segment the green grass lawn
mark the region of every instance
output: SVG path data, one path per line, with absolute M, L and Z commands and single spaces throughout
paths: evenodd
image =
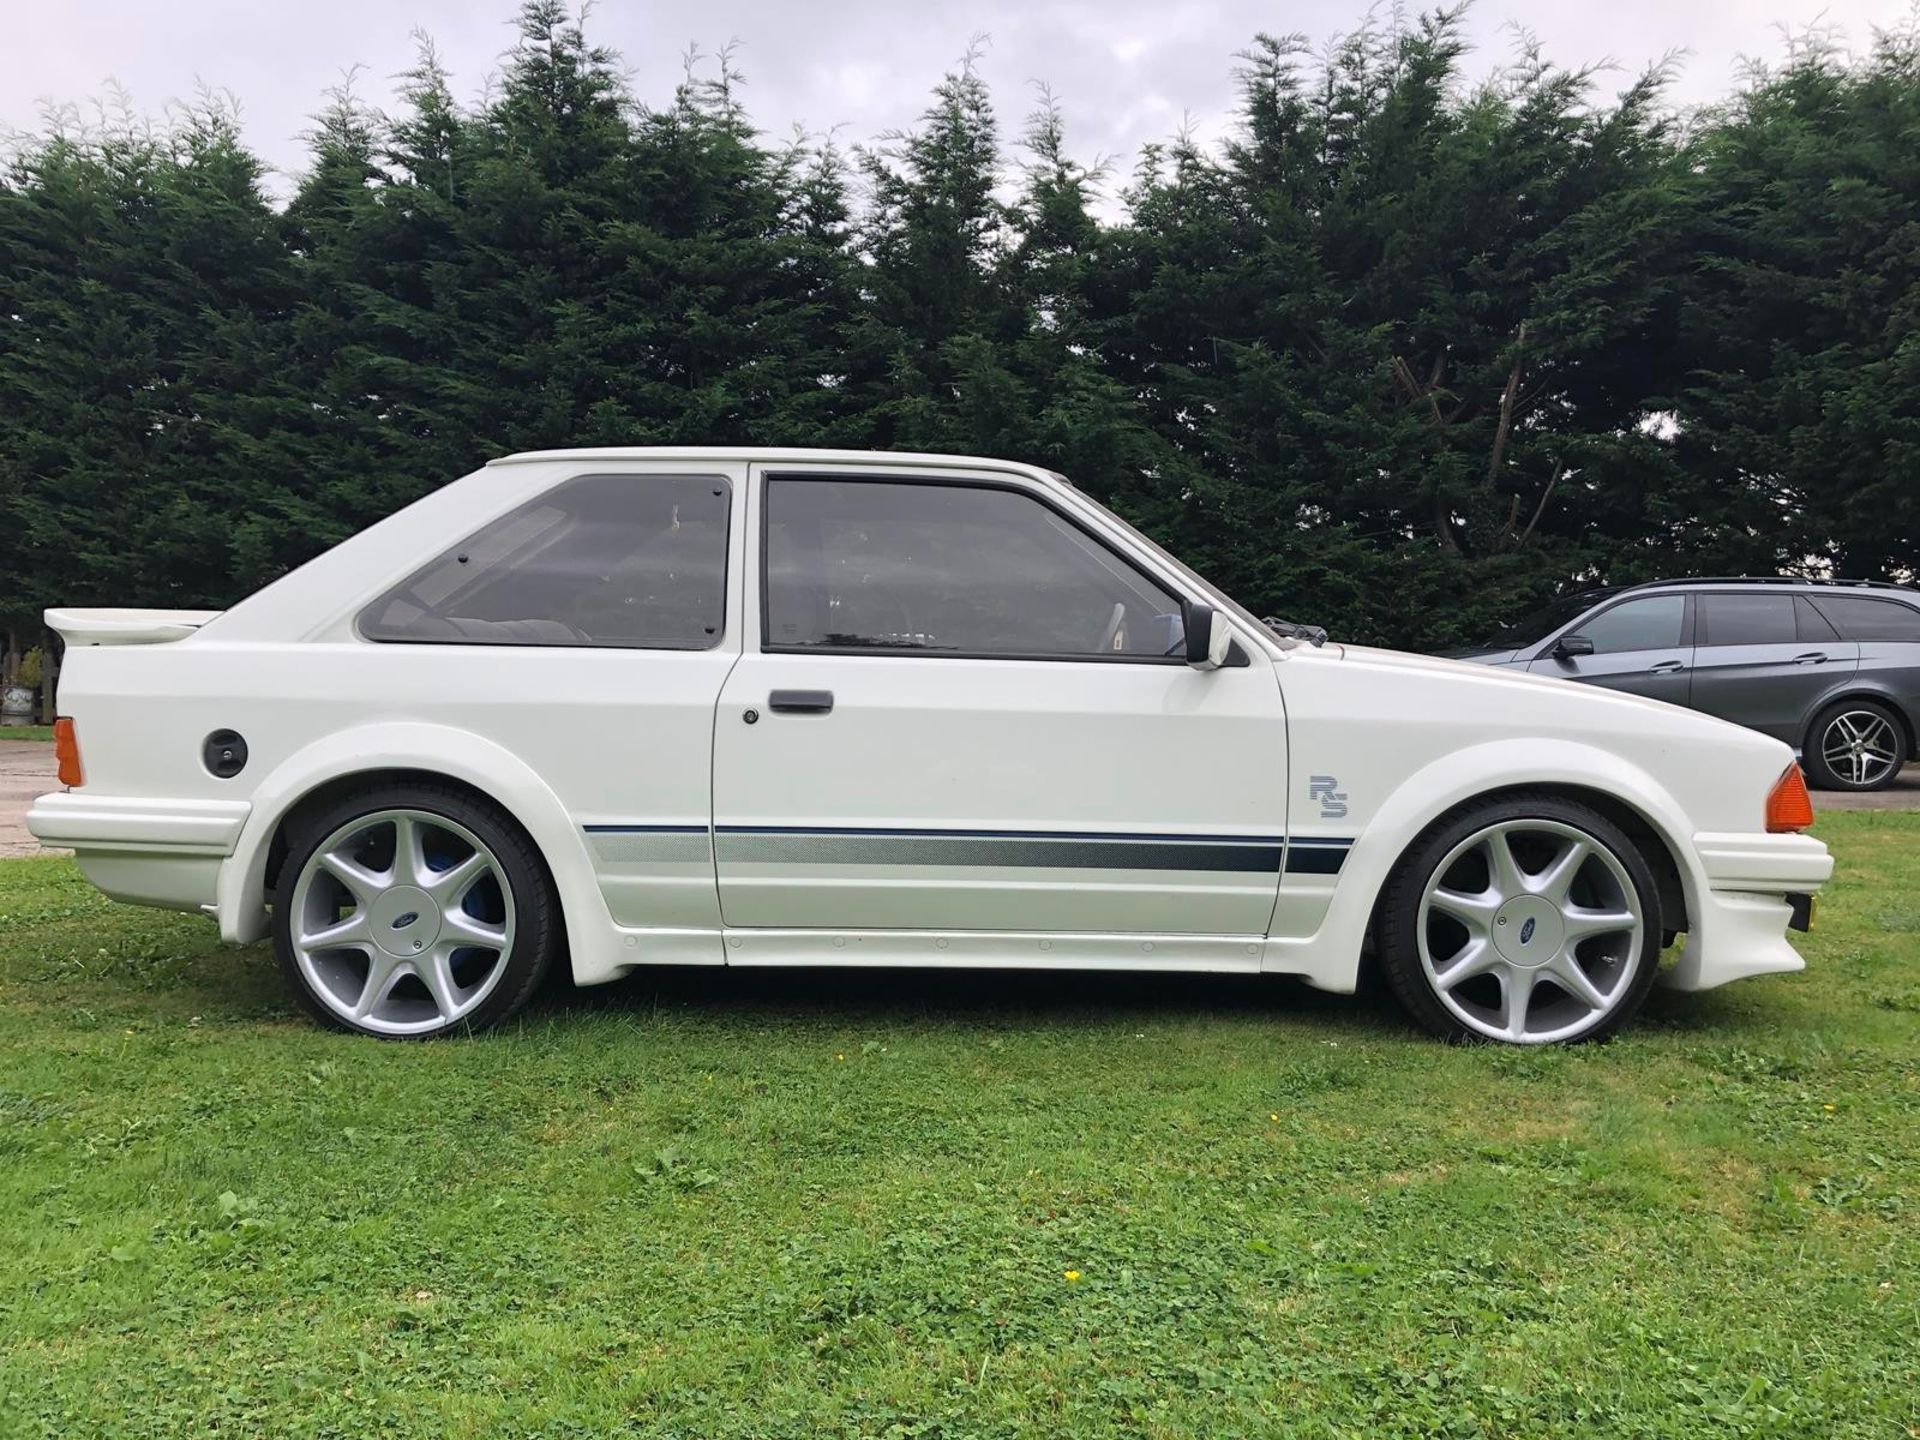
M 51 741 L 53 737 L 52 726 L 36 725 L 0 727 L 0 741 Z
M 109 905 L 61 858 L 0 862 L 0 1435 L 342 1436 L 1515 1436 L 1914 1436 L 1920 1415 L 1920 816 L 1853 813 L 1821 823 L 1841 862 L 1801 974 L 1656 1001 L 1618 1043 L 1549 1053 L 1442 1046 L 1411 1034 L 1383 1002 L 1318 996 L 1287 983 L 1199 977 L 650 973 L 602 993 L 555 994 L 505 1032 L 450 1044 L 388 1045 L 323 1033 L 292 1014 L 265 949 L 221 949 L 208 922 Z

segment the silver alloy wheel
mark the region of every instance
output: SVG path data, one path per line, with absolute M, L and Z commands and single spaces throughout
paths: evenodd
M 496 988 L 507 967 L 515 933 L 514 896 L 499 860 L 471 830 L 445 817 L 420 810 L 391 809 L 356 818 L 330 834 L 309 857 L 292 892 L 288 931 L 295 962 L 313 995 L 354 1028 L 396 1036 L 438 1031 L 473 1013 Z
M 1635 886 L 1620 859 L 1596 837 L 1558 820 L 1522 819 L 1489 825 L 1456 845 L 1432 872 L 1419 907 L 1417 932 L 1420 963 L 1435 995 L 1458 1021 L 1480 1035 L 1513 1043 L 1543 1043 L 1572 1039 L 1600 1025 L 1630 994 L 1647 929 Z
M 1842 711 L 1830 721 L 1821 736 L 1821 754 L 1827 768 L 1833 775 L 1853 786 L 1867 789 L 1886 778 L 1899 760 L 1899 739 L 1886 716 L 1868 710 Z

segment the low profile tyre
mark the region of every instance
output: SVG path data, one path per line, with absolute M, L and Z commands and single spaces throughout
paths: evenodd
M 1807 776 L 1815 787 L 1830 790 L 1862 792 L 1880 789 L 1892 784 L 1909 758 L 1904 727 L 1891 709 L 1872 701 L 1842 701 L 1828 708 L 1815 720 L 1803 751 Z
M 1522 795 L 1461 807 L 1422 836 L 1402 859 L 1383 892 L 1377 930 L 1382 970 L 1396 997 L 1418 1023 L 1439 1036 L 1519 1044 L 1563 1043 L 1598 1039 L 1614 1031 L 1638 1010 L 1655 980 L 1662 930 L 1657 884 L 1646 861 L 1632 841 L 1604 815 L 1556 795 Z
M 328 1026 L 384 1038 L 414 1039 L 488 1028 L 516 1012 L 536 989 L 554 956 L 562 930 L 557 898 L 533 844 L 499 808 L 451 788 L 410 785 L 373 788 L 340 799 L 307 818 L 291 842 L 275 893 L 274 938 L 281 969 L 301 1006 Z

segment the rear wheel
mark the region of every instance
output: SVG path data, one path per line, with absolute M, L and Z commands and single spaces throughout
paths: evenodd
M 1815 721 L 1803 751 L 1808 777 L 1817 788 L 1846 791 L 1873 791 L 1892 784 L 1908 758 L 1904 728 L 1892 711 L 1874 701 L 1844 701 L 1826 709 Z
M 556 896 L 530 840 L 496 807 L 450 787 L 406 785 L 378 787 L 342 798 L 309 817 L 292 840 L 275 896 L 274 937 L 282 971 L 301 1006 L 327 1025 L 385 1038 L 424 1038 L 493 1025 L 521 1008 L 550 964 L 561 930 Z
M 1383 893 L 1378 932 L 1382 968 L 1397 998 L 1417 1021 L 1436 1034 L 1522 1044 L 1583 1041 L 1610 1034 L 1639 1008 L 1655 979 L 1662 927 L 1657 887 L 1648 864 L 1630 839 L 1597 811 L 1556 795 L 1520 795 L 1463 807 L 1424 834 L 1401 861 Z

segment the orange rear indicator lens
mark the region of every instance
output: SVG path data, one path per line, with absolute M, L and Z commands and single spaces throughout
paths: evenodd
M 1776 783 L 1769 795 L 1766 810 L 1766 829 L 1774 833 L 1804 830 L 1814 823 L 1813 807 L 1800 767 L 1792 763 Z
M 68 788 L 80 788 L 84 782 L 84 773 L 74 723 L 70 718 L 61 717 L 56 719 L 54 726 L 54 739 L 58 780 Z

